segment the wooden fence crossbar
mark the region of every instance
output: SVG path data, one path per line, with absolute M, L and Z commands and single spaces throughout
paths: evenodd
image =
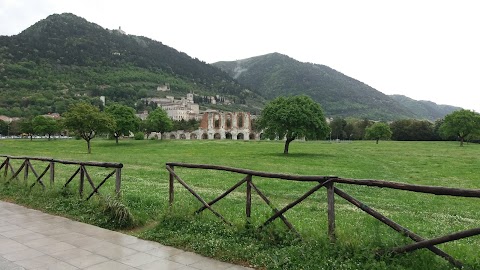
M 424 193 L 439 195 L 458 196 L 465 197 L 473 197 L 480 198 L 480 189 L 464 189 L 444 187 L 428 186 L 418 185 L 403 183 L 376 180 L 352 179 L 336 178 L 333 182 L 340 183 L 358 185 L 373 186 L 383 188 L 389 188 L 408 191 Z
M 320 183 L 308 191 L 303 195 L 299 198 L 293 202 L 289 204 L 280 210 L 272 216 L 260 226 L 260 229 L 272 222 L 281 215 L 301 202 L 311 195 L 326 184 L 330 182 L 332 180 L 328 180 L 321 183 Z
M 93 191 L 86 199 L 90 199 L 93 194 L 99 194 L 98 190 L 105 182 L 108 179 L 114 174 L 116 174 L 115 191 L 119 195 L 121 184 L 121 168 L 123 168 L 123 164 L 119 163 L 98 162 L 80 161 L 71 161 L 39 157 L 20 157 L 16 156 L 0 155 L 0 157 L 4 157 L 5 159 L 0 166 L 0 170 L 4 169 L 4 178 L 7 178 L 9 167 L 12 175 L 7 181 L 7 183 L 14 179 L 19 180 L 18 176 L 24 170 L 24 181 L 26 185 L 28 181 L 29 171 L 30 169 L 35 177 L 35 181 L 30 186 L 32 189 L 38 182 L 45 189 L 45 185 L 42 179 L 50 169 L 50 185 L 53 185 L 54 181 L 55 167 L 55 163 L 60 163 L 66 165 L 79 165 L 78 169 L 69 178 L 63 186 L 67 187 L 70 182 L 80 173 L 79 192 L 80 196 L 83 196 L 85 177 Z M 95 185 L 87 170 L 87 166 L 110 168 L 114 168 L 113 172 L 106 176 L 98 186 Z M 31 162 L 31 160 L 37 161 L 48 162 L 47 166 L 40 175 L 37 172 Z M 23 160 L 21 166 L 16 170 L 13 168 L 11 160 Z
M 207 204 L 211 206 L 226 196 L 232 192 L 237 188 L 247 181 L 248 176 L 243 179 L 230 188 L 225 192 L 213 200 L 207 203 Z M 204 210 L 208 208 L 204 205 L 194 213 L 198 214 Z
M 35 186 L 37 182 L 41 184 L 44 189 L 45 187 L 45 186 L 42 180 L 41 179 L 46 173 L 50 168 L 51 164 L 48 164 L 46 168 L 44 170 L 40 175 L 41 176 L 37 176 L 37 179 L 34 181 L 30 187 L 31 188 L 33 188 Z
M 7 165 L 8 161 L 8 159 L 5 159 L 0 166 L 0 170 L 5 166 Z
M 273 211 L 275 214 L 278 213 L 279 213 L 279 211 L 263 193 L 258 189 L 254 183 L 251 183 L 251 186 L 255 191 L 264 201 Z M 300 235 L 294 228 L 293 226 L 286 218 L 281 212 L 279 215 L 279 216 L 284 223 L 287 227 L 298 235 Z
M 11 163 L 9 161 L 8 165 L 12 174 L 15 174 L 15 171 Z M 17 175 L 13 177 L 10 179 L 9 180 L 9 181 L 13 179 L 14 178 L 18 179 L 16 180 L 19 181 L 18 174 Z
M 79 172 L 80 172 L 81 168 L 80 166 L 73 174 L 66 182 L 64 185 L 64 187 L 68 187 L 67 186 L 74 178 Z
M 4 157 L 10 159 L 20 159 L 24 160 L 26 159 L 40 161 L 52 162 L 59 163 L 67 165 L 77 165 L 92 166 L 96 167 L 113 168 L 123 168 L 123 164 L 121 163 L 104 162 L 84 161 L 74 161 L 55 159 L 43 157 L 36 157 L 16 156 L 0 155 L 0 157 Z
M 11 181 L 14 177 L 15 178 L 19 181 L 18 176 L 25 166 L 26 165 L 26 161 L 25 160 L 16 172 L 15 172 L 10 162 L 9 164 L 13 174 L 12 176 L 7 182 Z
M 108 179 L 114 174 L 116 173 L 116 170 L 113 171 L 109 174 L 100 182 L 98 186 L 94 188 L 94 189 L 91 193 L 87 198 L 86 200 L 89 200 L 91 196 L 92 196 L 96 193 L 98 193 L 98 190 L 106 181 Z
M 216 170 L 232 172 L 242 174 L 255 176 L 269 178 L 275 178 L 294 181 L 319 182 L 325 181 L 331 178 L 334 178 L 334 176 L 313 176 L 293 175 L 274 173 L 256 171 L 244 169 L 235 168 L 231 167 L 214 165 L 199 164 L 181 163 L 171 162 L 167 162 L 166 165 L 171 167 L 174 166 L 189 168 L 204 169 Z
M 167 169 L 177 180 L 181 184 L 193 195 L 207 208 L 218 217 L 223 220 L 226 224 L 233 225 L 228 221 L 220 214 L 216 211 L 200 196 L 187 184 L 167 165 L 166 167 Z
M 427 248 L 436 245 L 448 242 L 465 238 L 473 236 L 480 234 L 480 228 L 475 228 L 473 229 L 467 230 L 455 233 L 440 237 L 428 240 L 426 240 L 415 243 L 401 247 L 398 247 L 391 250 L 392 253 L 404 253 L 414 251 L 418 249 Z

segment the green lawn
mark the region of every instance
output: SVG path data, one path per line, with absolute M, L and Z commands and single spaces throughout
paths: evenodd
M 86 143 L 80 140 L 33 140 L 0 140 L 0 154 L 16 156 L 39 156 L 60 159 L 119 162 L 125 164 L 122 173 L 122 200 L 134 216 L 137 226 L 128 232 L 139 236 L 225 260 L 267 269 L 451 269 L 450 265 L 440 258 L 425 250 L 394 257 L 375 257 L 374 250 L 411 243 L 412 242 L 336 196 L 336 221 L 338 240 L 336 244 L 330 244 L 327 237 L 326 198 L 325 189 L 321 189 L 299 205 L 284 214 L 302 236 L 304 241 L 298 241 L 285 231 L 282 223 L 276 222 L 261 232 L 245 228 L 245 186 L 241 187 L 213 207 L 234 224 L 233 228 L 225 225 L 207 211 L 198 216 L 191 215 L 201 204 L 177 183 L 173 212 L 168 209 L 168 174 L 165 168 L 165 162 L 177 162 L 215 164 L 261 171 L 307 175 L 331 175 L 345 178 L 368 179 L 381 179 L 415 184 L 480 189 L 480 144 L 468 144 L 460 148 L 456 142 L 381 142 L 377 145 L 371 141 L 358 141 L 337 143 L 323 142 L 292 142 L 289 155 L 282 154 L 284 143 L 272 141 L 144 141 L 122 140 L 118 146 L 112 141 L 95 139 L 92 143 L 92 154 L 86 154 Z M 336 184 L 343 190 L 402 225 L 424 237 L 430 238 L 480 226 L 479 199 L 438 196 L 387 189 Z M 80 203 L 73 187 L 67 196 L 60 188 L 76 168 L 59 165 L 55 192 L 43 192 L 36 186 L 32 192 L 22 192 L 10 185 L 0 188 L 0 198 L 12 200 L 102 226 L 113 227 L 96 209 L 98 198 L 89 203 Z M 214 198 L 244 177 L 243 175 L 214 171 L 175 168 L 176 172 L 208 201 Z M 254 177 L 253 181 L 270 199 L 278 209 L 299 197 L 315 184 L 284 181 Z M 480 268 L 480 235 L 437 246 L 474 269 Z M 271 215 L 271 211 L 258 196 L 253 196 L 252 220 L 253 228 L 259 225 Z M 90 175 L 100 182 L 107 170 L 89 169 Z M 101 194 L 114 192 L 114 181 L 108 181 Z M 40 166 L 39 162 L 33 162 L 34 166 Z

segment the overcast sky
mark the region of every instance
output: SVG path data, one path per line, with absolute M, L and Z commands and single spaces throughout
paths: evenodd
M 0 35 L 15 35 L 40 20 L 54 13 L 70 12 L 109 29 L 120 27 L 129 34 L 146 36 L 208 63 L 241 59 L 276 52 L 284 54 L 300 61 L 326 65 L 363 82 L 386 94 L 402 94 L 418 100 L 430 100 L 440 104 L 454 105 L 480 112 L 480 1 L 409 0 L 387 1 L 356 0 L 346 1 L 301 0 L 295 1 L 271 0 L 135 0 L 0 0 Z

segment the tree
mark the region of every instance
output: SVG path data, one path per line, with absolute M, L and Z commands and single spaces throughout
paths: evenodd
M 9 123 L 9 129 L 7 134 L 10 135 L 19 135 L 21 132 L 21 126 L 20 128 L 21 121 L 19 120 L 15 120 L 17 121 L 11 121 L 13 122 Z
M 91 151 L 90 141 L 95 137 L 97 133 L 105 131 L 111 131 L 115 129 L 115 121 L 108 115 L 99 111 L 99 109 L 87 103 L 83 102 L 72 105 L 69 110 L 64 116 L 65 119 L 64 124 L 66 128 L 74 132 L 83 139 L 87 142 L 87 147 L 89 155 Z
M 9 124 L 2 120 L 0 120 L 0 134 L 4 136 L 7 136 L 9 132 Z
M 154 111 L 150 112 L 145 121 L 144 126 L 145 129 L 148 135 L 151 132 L 160 132 L 161 134 L 168 131 L 171 131 L 173 127 L 173 123 L 171 119 L 167 115 L 166 111 L 161 108 L 156 108 Z
M 191 132 L 191 131 L 196 130 L 199 128 L 199 121 L 194 119 L 191 119 L 187 121 L 183 119 L 182 119 L 178 121 L 173 121 L 173 126 L 172 130 L 183 130 Z
M 429 141 L 435 139 L 434 132 L 434 125 L 430 122 L 425 120 L 405 119 L 397 120 L 391 123 L 390 126 L 392 133 L 392 139 L 402 141 Z
M 288 154 L 290 143 L 297 138 L 302 137 L 309 139 L 324 139 L 330 130 L 324 116 L 323 111 L 319 104 L 315 102 L 309 97 L 302 95 L 301 96 L 279 97 L 273 100 L 266 105 L 262 112 L 258 122 L 260 127 L 264 130 L 264 134 L 269 138 L 276 137 L 280 139 L 285 138 L 284 154 Z
M 28 118 L 24 118 L 26 119 L 21 119 L 19 122 L 20 132 L 22 132 L 22 138 L 24 133 L 25 134 L 29 136 L 31 141 L 33 138 L 33 134 L 34 132 L 32 123 L 32 119 Z
M 332 120 L 329 125 L 331 130 L 331 134 L 332 138 L 339 139 L 341 140 L 348 136 L 344 130 L 347 125 L 347 121 L 345 119 L 338 117 Z
M 480 114 L 473 111 L 467 110 L 459 110 L 445 116 L 444 121 L 440 128 L 442 134 L 446 137 L 453 135 L 457 136 L 460 141 L 460 146 L 463 146 L 464 139 L 471 134 L 480 133 Z
M 48 136 L 48 140 L 50 140 L 51 136 L 52 135 L 60 131 L 60 126 L 56 120 L 50 117 L 40 116 L 36 116 L 32 121 L 33 131 L 37 134 L 47 134 Z
M 390 139 L 392 135 L 392 132 L 389 127 L 386 123 L 378 122 L 376 123 L 375 123 L 371 126 L 366 128 L 365 133 L 366 140 L 367 139 L 372 139 L 376 140 L 376 144 L 378 144 L 379 140 L 382 139 Z
M 113 131 L 113 135 L 115 138 L 117 145 L 118 143 L 118 138 L 122 135 L 129 134 L 131 130 L 133 132 L 138 130 L 139 122 L 140 119 L 136 116 L 135 117 L 135 112 L 133 108 L 124 105 L 118 104 L 113 104 L 105 108 L 105 112 L 113 118 L 116 124 L 116 128 Z

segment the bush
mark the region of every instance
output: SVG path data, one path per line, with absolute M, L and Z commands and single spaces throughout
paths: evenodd
M 128 228 L 134 226 L 134 220 L 133 216 L 127 206 L 119 199 L 111 196 L 104 197 L 103 206 L 103 212 L 108 218 L 109 223 L 114 224 L 114 228 Z
M 137 140 L 144 140 L 144 136 L 143 132 L 138 132 L 134 134 L 134 139 Z

